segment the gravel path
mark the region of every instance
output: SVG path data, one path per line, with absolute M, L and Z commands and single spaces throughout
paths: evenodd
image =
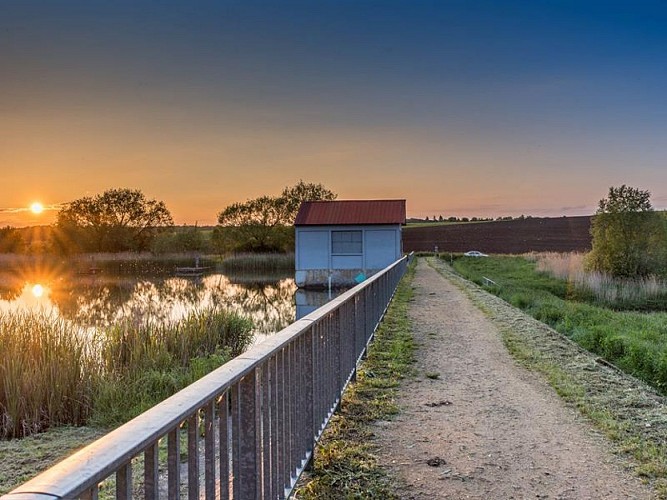
M 536 375 L 516 364 L 504 346 L 497 328 L 470 300 L 464 293 L 420 259 L 414 283 L 415 295 L 410 313 L 417 344 L 416 376 L 403 384 L 398 401 L 402 411 L 396 419 L 378 424 L 375 429 L 381 463 L 395 473 L 403 484 L 398 494 L 405 499 L 468 498 L 503 499 L 545 498 L 554 499 L 608 499 L 651 498 L 651 490 L 630 473 L 610 451 L 608 443 L 559 398 L 551 388 Z

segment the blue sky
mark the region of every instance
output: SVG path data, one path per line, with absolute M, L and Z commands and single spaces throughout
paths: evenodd
M 97 2 L 5 1 L 0 4 L 0 118 L 0 222 L 21 225 L 49 219 L 11 211 L 37 199 L 50 206 L 113 187 L 135 187 L 166 202 L 178 222 L 211 223 L 226 204 L 262 194 L 274 194 L 300 179 L 324 183 L 345 198 L 407 198 L 410 215 L 571 215 L 592 213 L 609 186 L 624 183 L 652 191 L 654 206 L 667 208 L 667 104 L 664 90 L 667 79 L 667 5 L 661 2 L 515 2 L 323 1 L 313 2 Z

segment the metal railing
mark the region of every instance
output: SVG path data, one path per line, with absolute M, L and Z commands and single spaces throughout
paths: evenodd
M 257 499 L 278 499 L 288 497 L 312 455 L 316 443 L 340 401 L 344 389 L 355 376 L 357 364 L 364 354 L 407 266 L 407 256 L 355 287 L 127 423 L 96 441 L 4 496 L 1 500 L 79 498 L 96 499 L 101 494 L 122 499 L 141 496 L 152 499 L 160 497 L 177 498 L 186 493 L 189 499 Z

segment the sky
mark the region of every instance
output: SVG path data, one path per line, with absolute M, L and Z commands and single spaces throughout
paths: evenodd
M 322 183 L 345 199 L 406 198 L 409 216 L 591 215 L 610 187 L 625 184 L 651 191 L 654 207 L 667 209 L 667 3 L 660 1 L 419 1 L 313 0 L 272 2 L 247 0 L 182 1 L 103 1 L 1 0 L 0 5 L 0 227 L 52 223 L 61 204 L 113 188 L 134 188 L 165 202 L 177 224 L 212 225 L 225 205 L 266 194 L 273 195 L 301 180 Z M 36 216 L 27 209 L 36 200 L 48 209 Z

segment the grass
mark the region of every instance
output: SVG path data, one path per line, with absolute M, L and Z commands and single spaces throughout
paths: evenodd
M 377 420 L 388 419 L 399 411 L 394 399 L 401 379 L 410 374 L 415 348 L 407 314 L 409 301 L 412 296 L 412 280 L 414 276 L 413 264 L 399 285 L 395 296 L 368 352 L 368 357 L 359 368 L 356 383 L 351 384 L 344 393 L 340 411 L 334 415 L 317 446 L 311 471 L 308 480 L 296 490 L 299 499 L 392 499 L 396 498 L 389 478 L 377 462 L 374 453 L 370 423 Z
M 4 494 L 35 476 L 38 471 L 45 470 L 76 450 L 102 436 L 106 430 L 87 427 L 66 427 L 52 428 L 47 432 L 41 433 L 18 440 L 4 441 L 0 443 L 0 495 Z
M 575 407 L 599 429 L 610 441 L 613 449 L 639 477 L 654 488 L 657 498 L 667 498 L 667 418 L 664 414 L 665 399 L 659 396 L 645 384 L 610 367 L 566 337 L 555 332 L 540 322 L 530 319 L 504 301 L 492 296 L 453 273 L 440 261 L 430 260 L 437 270 L 467 293 L 476 305 L 482 309 L 499 328 L 504 342 L 512 356 L 529 369 L 542 374 L 562 398 Z M 507 262 L 503 265 L 493 264 L 494 268 L 503 267 Z
M 481 285 L 483 276 L 493 279 L 498 285 L 486 289 L 562 333 L 586 349 L 597 354 L 626 372 L 643 380 L 667 395 L 667 313 L 622 312 L 583 302 L 581 295 L 569 282 L 537 272 L 535 263 L 519 257 L 502 257 L 498 256 L 481 259 L 456 259 L 453 267 L 465 277 Z
M 0 315 L 0 438 L 20 438 L 59 425 L 82 425 L 90 423 L 100 426 L 114 425 L 128 420 L 197 379 L 244 350 L 252 340 L 251 321 L 222 310 L 212 308 L 193 312 L 181 321 L 166 325 L 138 324 L 128 321 L 100 330 L 91 337 L 62 319 L 37 312 L 29 312 Z

